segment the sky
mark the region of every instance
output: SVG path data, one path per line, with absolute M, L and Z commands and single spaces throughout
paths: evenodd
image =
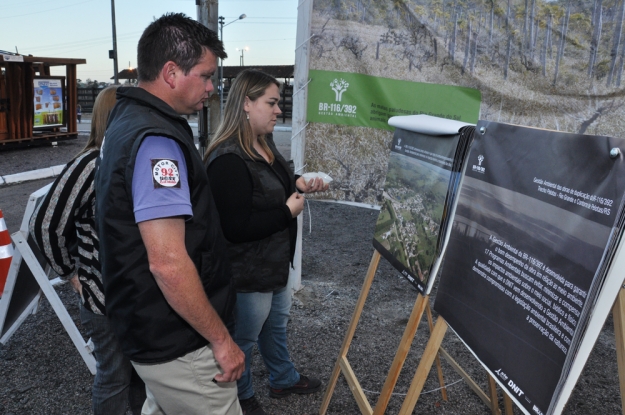
M 88 79 L 111 83 L 114 72 L 113 59 L 109 59 L 109 50 L 113 50 L 112 31 L 111 0 L 1 0 L 0 5 L 0 50 L 12 52 L 32 56 L 86 59 L 87 64 L 77 65 L 77 77 L 83 81 Z M 225 48 L 229 57 L 224 61 L 224 66 L 239 66 L 241 53 L 235 49 L 246 49 L 243 53 L 244 65 L 294 65 L 298 0 L 219 0 L 219 15 L 225 18 L 223 33 Z M 194 0 L 115 0 L 115 13 L 119 71 L 136 65 L 136 48 L 140 35 L 148 24 L 166 12 L 181 12 L 197 20 L 197 7 Z M 65 75 L 65 67 L 52 67 L 52 75 Z M 246 14 L 246 18 L 237 20 L 241 14 Z

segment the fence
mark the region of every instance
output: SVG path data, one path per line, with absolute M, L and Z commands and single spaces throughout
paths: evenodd
M 86 88 L 77 88 L 78 100 L 78 104 L 80 105 L 82 113 L 91 113 L 93 108 L 94 103 L 97 96 L 105 87 L 88 87 Z

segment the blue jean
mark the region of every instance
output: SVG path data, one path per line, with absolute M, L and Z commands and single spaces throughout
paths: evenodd
M 254 344 L 258 344 L 259 351 L 270 374 L 269 382 L 271 387 L 280 389 L 290 387 L 299 381 L 300 376 L 290 359 L 286 341 L 286 331 L 291 305 L 291 293 L 286 287 L 272 292 L 237 293 L 237 300 L 235 310 L 235 332 L 234 339 L 245 355 L 245 370 L 241 378 L 237 381 L 238 397 L 241 400 L 252 397 L 254 393 L 252 382 L 251 366 L 252 352 Z
M 129 403 L 133 414 L 137 415 L 141 413 L 141 409 L 146 398 L 145 385 L 136 373 L 129 360 L 122 353 L 119 342 L 114 334 L 107 317 L 102 315 L 96 314 L 88 310 L 81 303 L 80 310 L 81 322 L 94 345 L 94 352 L 97 370 L 92 389 L 92 406 L 94 415 L 125 415 Z

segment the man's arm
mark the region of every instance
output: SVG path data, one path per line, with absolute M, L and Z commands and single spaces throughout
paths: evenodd
M 230 382 L 239 379 L 245 367 L 245 358 L 243 353 L 233 341 L 219 316 L 210 303 L 205 292 L 194 264 L 188 255 L 185 246 L 185 226 L 183 217 L 172 217 L 139 222 L 138 226 L 147 251 L 150 270 L 170 306 L 198 332 L 210 342 L 216 359 L 224 373 L 215 376 L 215 380 L 221 382 Z

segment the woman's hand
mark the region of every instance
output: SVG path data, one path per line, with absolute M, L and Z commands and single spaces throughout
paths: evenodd
M 82 286 L 80 282 L 77 274 L 75 274 L 70 280 L 69 278 L 69 282 L 72 287 L 72 289 L 82 297 Z
M 296 192 L 295 192 L 287 199 L 286 204 L 290 210 L 293 218 L 297 217 L 302 211 L 304 207 L 304 196 Z
M 303 176 L 302 176 L 297 179 L 296 184 L 297 189 L 301 192 L 306 193 L 310 193 L 324 191 L 329 188 L 329 184 L 324 185 L 323 179 L 318 177 L 310 179 L 307 183 Z

